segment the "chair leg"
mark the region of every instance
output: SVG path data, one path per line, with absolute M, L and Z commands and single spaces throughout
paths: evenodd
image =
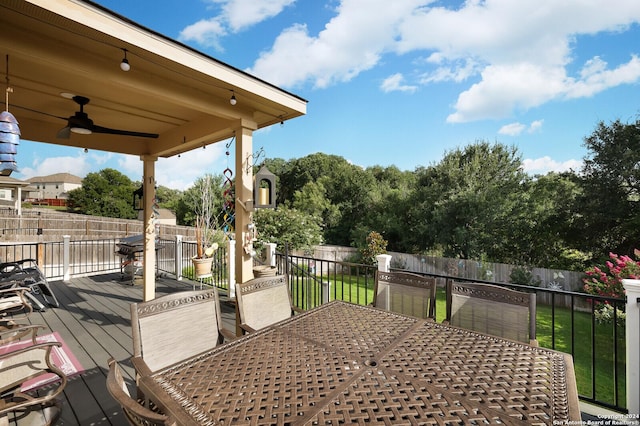
M 32 292 L 24 292 L 25 295 L 34 306 L 37 309 L 42 312 L 46 311 L 46 307 L 42 304 Z

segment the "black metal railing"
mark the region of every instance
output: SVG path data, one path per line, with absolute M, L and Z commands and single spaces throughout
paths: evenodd
M 478 282 L 504 286 L 524 291 L 535 292 L 537 301 L 537 340 L 541 346 L 569 353 L 573 355 L 580 399 L 595 404 L 621 412 L 626 412 L 626 342 L 624 317 L 625 299 L 599 296 L 561 290 L 463 278 L 454 276 L 413 272 L 423 275 L 436 277 L 439 289 L 437 301 L 439 320 L 443 320 L 445 313 L 445 284 L 447 280 Z M 279 273 L 288 273 L 293 304 L 301 308 L 308 309 L 331 300 L 341 300 L 364 305 L 372 303 L 375 284 L 375 272 L 377 268 L 373 266 L 288 255 L 277 253 L 276 258 Z M 610 318 L 602 314 L 600 309 L 609 306 Z
M 572 354 L 574 361 L 580 399 L 621 412 L 626 412 L 626 367 L 625 300 L 621 299 L 553 289 L 469 279 L 453 276 L 421 273 L 437 278 L 439 287 L 437 312 L 440 320 L 444 317 L 444 283 L 448 280 L 484 282 L 534 292 L 537 296 L 537 337 L 540 345 Z M 293 303 L 301 308 L 309 309 L 332 300 L 341 300 L 363 305 L 372 304 L 375 285 L 375 266 L 333 261 L 276 253 L 276 261 L 279 273 L 286 273 L 289 277 Z M 36 259 L 48 279 L 59 280 L 66 276 L 74 277 L 121 271 L 122 260 L 116 253 L 117 239 L 101 239 L 63 242 L 25 243 L 0 245 L 0 260 L 4 262 L 30 258 Z M 191 259 L 196 253 L 195 243 L 168 239 L 157 242 L 160 248 L 155 255 L 158 271 L 178 278 L 195 279 Z M 228 291 L 228 257 L 225 247 L 220 247 L 215 254 L 212 278 L 204 283 Z M 65 256 L 68 263 L 65 267 Z

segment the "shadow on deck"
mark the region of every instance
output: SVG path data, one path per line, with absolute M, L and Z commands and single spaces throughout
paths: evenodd
M 118 405 L 111 397 L 106 389 L 105 382 L 108 370 L 107 359 L 113 356 L 121 365 L 130 389 L 134 389 L 134 371 L 130 361 L 133 346 L 130 323 L 130 303 L 142 301 L 142 286 L 132 286 L 128 280 L 121 280 L 120 273 L 73 279 L 69 282 L 54 282 L 50 283 L 60 303 L 60 308 L 49 308 L 44 312 L 34 312 L 30 317 L 30 323 L 43 325 L 47 328 L 41 333 L 58 332 L 64 341 L 83 367 L 82 373 L 71 377 L 65 389 L 61 415 L 56 425 L 128 425 Z M 156 283 L 156 296 L 174 292 L 192 290 L 193 281 L 178 281 L 168 278 L 157 278 Z M 223 323 L 226 328 L 235 331 L 235 306 L 229 302 L 225 291 L 220 291 Z

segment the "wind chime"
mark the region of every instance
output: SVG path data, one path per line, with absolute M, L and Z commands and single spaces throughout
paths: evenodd
M 235 197 L 234 184 L 232 179 L 233 175 L 233 171 L 229 167 L 228 163 L 230 154 L 230 148 L 235 138 L 234 136 L 226 145 L 227 167 L 223 172 L 225 180 L 224 184 L 223 201 L 223 230 L 229 239 L 234 238 L 235 212 Z
M 9 74 L 9 54 L 6 57 L 6 81 L 7 83 L 5 99 L 5 111 L 0 112 L 0 175 L 5 176 L 9 176 L 13 171 L 17 171 L 17 164 L 14 157 L 17 153 L 17 148 L 20 138 L 20 132 L 16 118 L 9 112 L 9 95 L 13 90 L 10 85 Z

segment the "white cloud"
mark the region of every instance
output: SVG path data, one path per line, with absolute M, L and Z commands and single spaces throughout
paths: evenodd
M 179 40 L 184 41 L 194 41 L 203 46 L 212 47 L 218 50 L 223 50 L 219 39 L 227 34 L 223 24 L 219 18 L 214 18 L 210 19 L 204 19 L 188 26 L 181 31 L 179 36 Z
M 515 136 L 520 134 L 526 129 L 526 125 L 517 122 L 516 123 L 512 123 L 502 126 L 497 133 L 510 136 Z
M 563 172 L 571 170 L 578 171 L 581 169 L 583 163 L 579 160 L 571 159 L 563 162 L 559 162 L 547 156 L 535 159 L 525 159 L 522 163 L 523 170 L 527 173 L 532 174 L 545 174 L 549 172 Z
M 417 86 L 403 84 L 404 78 L 401 73 L 397 73 L 391 76 L 390 76 L 383 81 L 381 85 L 381 90 L 386 93 L 395 91 L 408 92 L 414 92 L 417 90 Z
M 534 133 L 540 130 L 543 124 L 543 120 L 535 120 L 528 126 L 524 124 L 517 122 L 512 123 L 502 126 L 497 133 L 510 136 L 516 136 L 522 134 L 525 130 L 528 133 Z
M 207 146 L 205 150 L 201 148 L 182 153 L 180 157 L 176 156 L 169 158 L 160 158 L 156 164 L 156 180 L 159 185 L 165 186 L 174 189 L 185 190 L 192 185 L 196 179 L 208 173 L 214 174 L 222 174 L 225 167 L 224 156 L 226 151 L 224 141 Z M 138 159 L 140 174 L 142 176 L 142 164 Z M 233 159 L 231 165 L 233 168 Z
M 287 87 L 293 87 L 309 82 L 316 87 L 322 88 L 335 83 L 348 81 L 360 73 L 377 65 L 384 53 L 392 51 L 397 33 L 397 24 L 423 2 L 418 0 L 342 0 L 335 15 L 316 36 L 308 33 L 307 25 L 295 25 L 286 29 L 278 36 L 270 50 L 262 53 L 249 71 L 274 84 Z
M 528 133 L 533 133 L 537 132 L 542 128 L 544 121 L 545 120 L 535 120 L 530 124 L 528 129 Z
M 223 50 L 221 39 L 228 34 L 238 32 L 277 15 L 286 7 L 293 4 L 295 0 L 209 0 L 220 11 L 218 15 L 208 19 L 203 19 L 186 27 L 180 32 L 179 39 L 183 41 L 193 41 L 203 46 L 212 47 L 219 51 Z
M 425 84 L 474 81 L 460 92 L 447 121 L 455 123 L 508 117 L 518 112 L 531 109 L 553 100 L 589 96 L 611 87 L 640 81 L 640 61 L 634 56 L 626 63 L 610 66 L 596 57 L 585 63 L 581 72 L 576 75 L 569 75 L 569 65 L 575 68 L 573 51 L 581 35 L 621 31 L 640 21 L 640 2 L 600 0 L 501 0 L 467 1 L 455 9 L 441 6 L 442 2 L 422 0 L 341 0 L 335 16 L 317 34 L 312 34 L 304 24 L 297 24 L 282 31 L 269 50 L 262 53 L 249 71 L 277 85 L 291 88 L 309 83 L 317 88 L 348 81 L 363 72 L 379 65 L 389 55 L 413 54 L 426 56 L 422 76 L 415 82 L 402 82 L 407 87 Z
M 275 16 L 279 14 L 284 8 L 293 4 L 296 0 L 262 0 L 258 1 L 254 0 L 214 0 L 215 3 L 223 3 L 223 15 L 231 28 L 235 32 Z
M 74 156 L 47 157 L 41 161 L 35 160 L 31 167 L 19 167 L 20 179 L 25 180 L 35 177 L 42 176 L 46 176 L 58 173 L 69 173 L 83 178 L 91 169 L 91 165 L 88 157 L 82 153 Z

